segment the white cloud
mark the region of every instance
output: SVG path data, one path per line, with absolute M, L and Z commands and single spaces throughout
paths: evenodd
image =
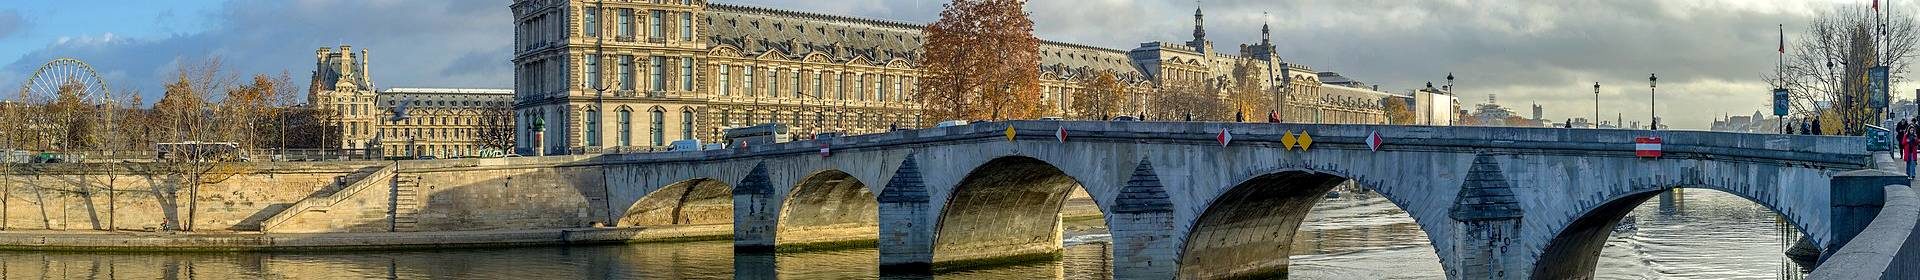
M 1768 97 L 1759 76 L 1774 66 L 1775 25 L 1802 26 L 1818 11 L 1859 1 L 1812 0 L 1790 1 L 1715 0 L 1685 1 L 1635 0 L 1534 1 L 1530 0 L 1309 0 L 1305 1 L 1205 0 L 1208 37 L 1225 51 L 1235 53 L 1237 44 L 1258 42 L 1260 24 L 1270 20 L 1284 59 L 1326 71 L 1335 71 L 1391 89 L 1412 88 L 1454 72 L 1464 98 L 1476 102 L 1496 93 L 1504 105 L 1521 108 L 1536 101 L 1546 107 L 1549 119 L 1592 115 L 1591 84 L 1604 83 L 1603 112 L 1645 112 L 1645 75 L 1656 71 L 1663 77 L 1662 114 L 1679 127 L 1700 128 L 1722 113 L 1749 114 Z M 353 0 L 234 1 L 212 14 L 207 31 L 159 38 L 128 38 L 106 35 L 69 37 L 0 68 L 0 76 L 29 69 L 56 55 L 86 58 L 122 84 L 137 85 L 157 96 L 158 81 L 176 61 L 220 55 L 236 70 L 260 73 L 291 72 L 299 81 L 311 68 L 310 50 L 344 43 L 373 50 L 373 71 L 382 86 L 510 87 L 511 24 L 506 1 L 401 0 Z M 1041 38 L 1128 50 L 1142 42 L 1190 40 L 1193 2 L 1186 0 L 1044 0 L 1028 2 Z M 925 23 L 936 19 L 944 0 L 862 0 L 828 1 L 741 0 L 721 2 L 821 13 Z M 1903 12 L 1920 12 L 1920 4 L 1893 6 Z M 6 12 L 0 12 L 0 38 L 7 34 Z M 1628 120 L 1645 119 L 1644 114 L 1626 113 Z

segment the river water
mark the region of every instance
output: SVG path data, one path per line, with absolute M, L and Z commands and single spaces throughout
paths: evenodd
M 138 254 L 85 253 L 0 252 L 0 278 L 9 279 L 627 279 L 851 279 L 902 278 L 877 276 L 877 250 L 866 249 L 768 255 L 733 255 L 728 241 L 571 247 L 331 253 Z M 1663 207 L 1653 200 L 1633 211 L 1629 225 L 1618 228 L 1605 249 L 1595 277 L 1603 279 L 1798 279 L 1802 270 L 1780 254 L 1790 241 L 1782 235 L 1798 235 L 1782 229 L 1773 212 L 1733 195 L 1705 190 L 1688 190 L 1681 202 Z M 1444 279 L 1435 253 L 1411 218 L 1384 199 L 1350 191 L 1341 197 L 1320 203 L 1303 225 L 1293 250 L 1292 279 Z M 940 273 L 935 279 L 1107 279 L 1111 267 L 1106 236 L 1099 233 L 1097 218 L 1072 228 L 1063 260 L 1025 265 Z

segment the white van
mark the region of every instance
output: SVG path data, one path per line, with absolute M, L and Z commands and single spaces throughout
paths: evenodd
M 679 151 L 696 151 L 701 150 L 702 144 L 700 140 L 696 139 L 684 139 L 675 141 L 670 144 L 670 151 L 678 152 Z

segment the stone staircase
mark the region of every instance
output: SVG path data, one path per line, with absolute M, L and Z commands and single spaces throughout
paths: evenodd
M 310 212 L 328 212 L 331 207 L 340 203 L 355 194 L 377 187 L 389 186 L 397 173 L 397 165 L 387 165 L 355 181 L 346 182 L 342 185 L 324 188 L 334 190 L 329 193 L 325 190 L 314 194 L 291 205 L 261 222 L 258 231 L 271 232 L 277 227 L 293 219 L 300 214 Z
M 394 182 L 392 204 L 392 226 L 391 231 L 398 232 L 410 232 L 416 229 L 420 207 L 418 190 L 420 177 L 416 175 L 397 175 Z

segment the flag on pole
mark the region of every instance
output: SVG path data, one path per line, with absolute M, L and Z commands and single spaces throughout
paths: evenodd
M 1778 51 L 1780 54 L 1784 54 L 1785 50 L 1784 26 L 1784 25 L 1779 25 L 1779 45 Z
M 1880 1 L 1878 0 L 1873 0 L 1872 7 L 1872 9 L 1876 12 L 1880 11 Z

